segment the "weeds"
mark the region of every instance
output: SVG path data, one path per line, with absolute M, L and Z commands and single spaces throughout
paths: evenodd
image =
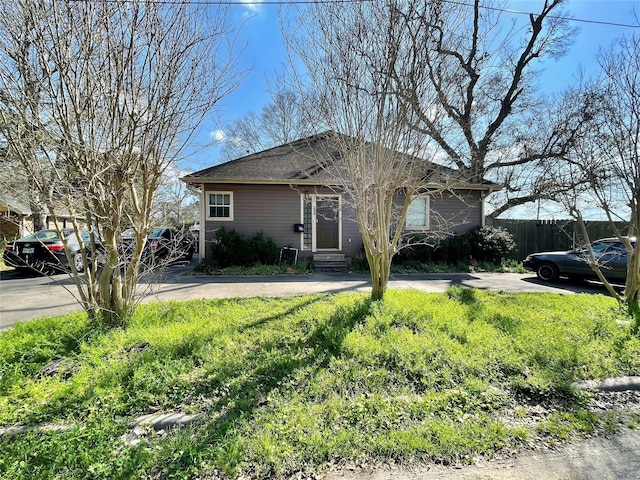
M 288 264 L 268 265 L 258 263 L 251 266 L 231 266 L 223 268 L 217 267 L 213 264 L 203 261 L 196 267 L 194 271 L 200 273 L 219 275 L 273 275 L 296 274 L 307 274 L 313 272 L 313 265 L 307 261 L 302 261 L 292 265 Z
M 466 462 L 478 455 L 490 457 L 503 448 L 516 448 L 533 433 L 557 441 L 599 428 L 612 431 L 617 417 L 598 418 L 584 409 L 585 397 L 573 391 L 573 383 L 582 379 L 639 373 L 640 344 L 618 320 L 619 312 L 614 301 L 604 296 L 494 293 L 455 287 L 443 294 L 390 290 L 382 302 L 370 302 L 366 294 L 351 293 L 287 298 L 224 299 L 142 305 L 126 328 L 95 331 L 81 314 L 29 322 L 0 334 L 0 425 L 55 423 L 78 426 L 68 432 L 30 433 L 11 438 L 0 436 L 0 477 L 21 479 L 42 478 L 113 478 L 280 477 L 321 470 L 325 464 L 360 461 L 409 463 L 417 461 Z M 120 440 L 134 417 L 156 411 L 206 412 L 206 420 L 189 428 L 149 436 L 136 446 L 128 447 Z M 523 418 L 533 403 L 555 412 L 533 427 L 511 426 L 502 421 L 504 410 Z M 56 358 L 69 367 L 51 375 L 42 375 L 43 367 Z M 627 424 L 639 423 L 635 416 Z

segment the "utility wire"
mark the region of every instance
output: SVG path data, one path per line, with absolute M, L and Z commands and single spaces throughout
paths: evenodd
M 238 6 L 249 5 L 253 6 L 266 5 L 290 5 L 331 4 L 366 3 L 372 3 L 377 0 L 264 0 L 266 1 L 254 0 L 241 1 L 233 0 L 147 0 L 148 3 L 160 5 L 178 5 L 182 4 L 212 6 L 220 5 L 233 6 Z M 640 28 L 640 24 L 629 24 L 607 21 L 603 21 L 560 16 L 549 15 L 547 18 L 583 23 L 630 28 Z M 521 15 L 536 15 L 536 13 L 481 5 L 479 7 L 483 9 Z M 124 0 L 69 0 L 73 2 L 94 3 L 119 3 Z M 473 5 L 463 2 L 451 0 L 444 0 L 444 2 L 456 5 L 471 7 Z

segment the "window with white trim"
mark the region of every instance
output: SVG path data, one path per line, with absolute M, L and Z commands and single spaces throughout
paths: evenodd
M 229 221 L 233 221 L 233 192 L 207 192 L 207 220 Z
M 429 229 L 430 197 L 426 195 L 421 195 L 412 199 L 407 211 L 406 224 L 406 228 L 409 230 L 425 230 Z

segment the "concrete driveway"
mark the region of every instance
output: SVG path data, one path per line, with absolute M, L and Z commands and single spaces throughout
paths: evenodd
M 267 296 L 286 296 L 316 293 L 335 293 L 345 291 L 368 291 L 371 287 L 369 276 L 360 274 L 325 274 L 266 276 L 222 276 L 188 275 L 198 261 L 169 267 L 157 283 L 142 282 L 139 289 L 145 301 L 183 300 L 201 298 L 217 298 Z M 67 275 L 62 274 L 51 277 L 45 277 L 14 271 L 0 272 L 0 330 L 8 328 L 17 322 L 47 316 L 55 316 L 81 310 L 75 298 L 75 286 Z M 582 292 L 607 294 L 606 290 L 597 283 L 578 284 L 566 282 L 545 285 L 530 274 L 456 273 L 452 274 L 430 274 L 392 275 L 389 284 L 390 289 L 403 289 L 412 288 L 429 292 L 442 292 L 452 285 L 499 291 L 522 292 L 552 292 L 566 294 Z

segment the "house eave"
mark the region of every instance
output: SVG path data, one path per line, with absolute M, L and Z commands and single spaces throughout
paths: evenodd
M 186 183 L 195 185 L 212 183 L 219 184 L 267 185 L 289 185 L 293 184 L 300 185 L 326 185 L 329 183 L 305 179 L 256 179 L 222 178 L 200 177 L 190 177 L 182 177 L 180 180 Z
M 336 187 L 340 185 L 311 179 L 251 179 L 200 177 L 191 177 L 187 176 L 179 179 L 186 183 L 195 185 L 208 184 L 231 184 L 254 185 L 303 185 L 326 186 L 332 186 Z M 463 183 L 457 184 L 447 184 L 430 183 L 423 185 L 423 188 L 437 190 L 435 189 L 458 190 L 468 190 L 494 192 L 502 188 L 498 185 L 476 184 L 467 184 Z

